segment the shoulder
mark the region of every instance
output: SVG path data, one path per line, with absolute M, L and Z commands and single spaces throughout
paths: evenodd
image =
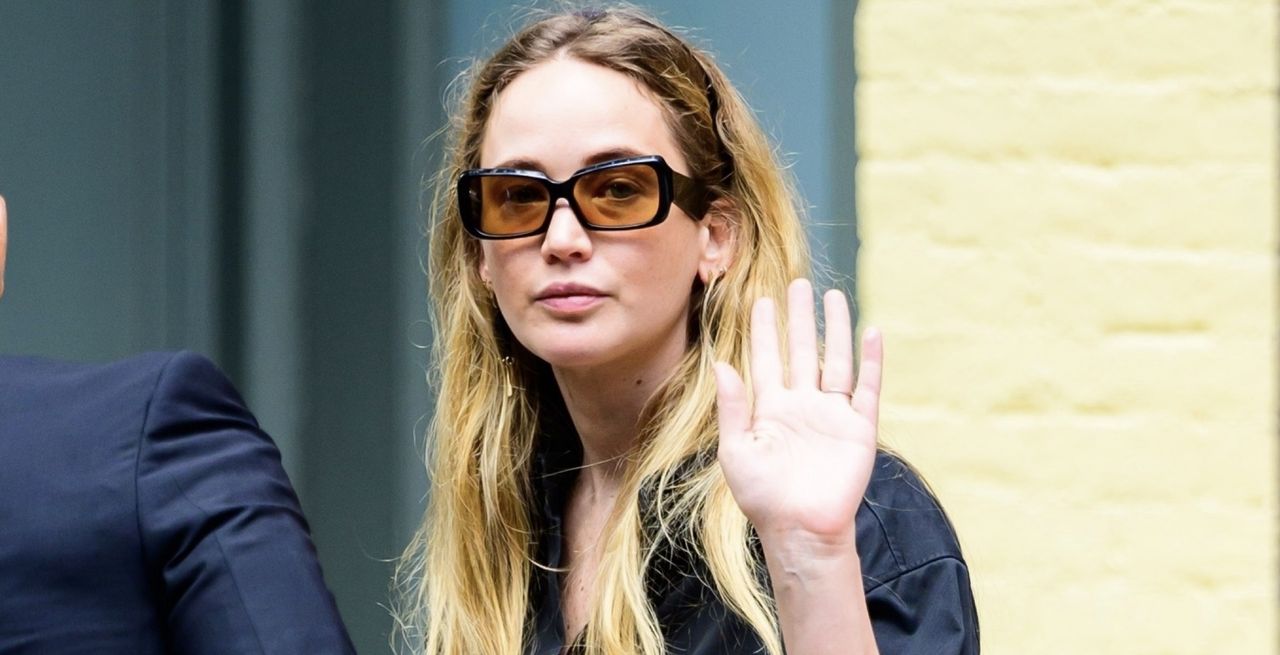
M 166 371 L 176 370 L 185 371 L 182 377 L 192 377 L 189 372 L 196 371 L 195 377 L 202 377 L 215 367 L 203 357 L 189 352 L 154 352 L 106 363 L 79 363 L 36 357 L 0 356 L 0 410 L 0 415 L 43 414 L 54 412 L 93 412 L 108 408 L 116 415 L 126 408 L 146 404 L 156 391 Z
M 244 400 L 228 378 L 212 361 L 202 355 L 187 350 L 173 353 L 155 353 L 142 356 L 129 362 L 148 371 L 155 378 L 148 402 L 147 419 L 147 432 L 169 431 L 176 425 L 200 424 L 208 427 L 215 421 L 230 420 L 256 431 L 258 427 Z
M 923 479 L 906 461 L 894 454 L 882 451 L 878 453 L 873 474 L 856 519 L 858 549 L 869 588 L 936 562 L 950 562 L 963 566 L 963 558 L 955 530 L 940 503 Z
M 35 389 L 46 387 L 64 387 L 70 389 L 85 387 L 104 388 L 155 385 L 160 375 L 169 369 L 219 374 L 215 365 L 203 356 L 189 351 L 174 352 L 151 352 L 105 363 L 85 363 L 30 356 L 0 356 L 0 387 Z
M 0 356 L 0 415 L 6 423 L 29 429 L 33 426 L 71 422 L 72 426 L 81 424 L 77 417 L 97 417 L 124 431 L 135 431 L 128 427 L 175 403 L 181 406 L 214 404 L 230 408 L 243 408 L 243 401 L 222 372 L 207 357 L 188 351 L 147 353 L 107 363 L 77 363 L 37 357 Z
M 189 350 L 169 353 L 150 353 L 122 363 L 148 368 L 156 373 L 156 394 L 166 394 L 193 391 L 200 393 L 211 393 L 218 396 L 228 396 L 237 404 L 242 404 L 240 396 L 224 373 L 209 358 Z

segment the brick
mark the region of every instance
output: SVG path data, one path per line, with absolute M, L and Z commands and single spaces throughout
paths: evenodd
M 1033 3 L 903 2 L 891 0 L 860 3 L 860 27 L 855 36 L 860 79 L 942 79 L 978 76 L 1027 78 L 1058 77 L 1091 80 L 1100 82 L 1191 78 L 1213 86 L 1241 88 L 1274 87 L 1278 67 L 1258 55 L 1269 51 L 1276 39 L 1277 11 L 1273 2 L 1157 2 L 1137 3 L 1075 2 Z
M 1217 338 L 1206 340 L 1198 347 L 1173 350 L 1118 344 L 1110 341 L 998 330 L 982 335 L 952 335 L 945 333 L 906 335 L 886 328 L 888 382 L 896 375 L 906 378 L 893 398 L 908 405 L 937 406 L 948 411 L 1009 416 L 1066 411 L 1090 416 L 1107 417 L 1133 412 L 1170 414 L 1189 421 L 1226 420 L 1239 415 L 1260 415 L 1270 410 L 1275 399 L 1273 339 Z
M 859 214 L 864 217 L 859 230 L 873 237 L 879 229 L 923 234 L 948 245 L 1004 248 L 1014 243 L 1063 237 L 1112 245 L 1237 253 L 1269 253 L 1277 250 L 1277 209 L 1272 177 L 1276 168 L 1264 162 L 1217 164 L 1194 161 L 1165 166 L 1122 165 L 1107 168 L 1075 165 L 1052 159 L 985 161 L 942 156 L 906 160 L 866 159 L 857 168 Z
M 1207 644 L 1231 644 L 1231 652 L 1268 652 L 1243 645 L 1266 645 L 1276 630 L 1268 577 L 1257 572 L 1273 570 L 1273 563 L 1251 544 L 1274 541 L 1274 532 L 1259 515 L 1229 515 L 1194 507 L 1096 504 L 1090 507 L 1075 506 L 1033 491 L 1016 494 L 1004 499 L 984 498 L 982 515 L 953 511 L 974 573 L 983 624 L 984 649 L 992 652 L 1079 653 L 1213 653 L 1221 648 L 1203 648 Z M 964 534 L 978 528 L 999 538 L 977 542 Z
M 1268 160 L 1275 153 L 1275 91 L 1265 88 L 1246 93 L 1212 93 L 1191 87 L 1098 85 L 1062 86 L 1034 80 L 1019 80 L 932 84 L 863 80 L 855 91 L 859 115 L 858 141 L 862 159 L 904 159 L 937 154 L 965 156 L 981 159 L 1053 157 L 1069 161 L 1108 167 L 1124 163 L 1163 164 L 1202 161 L 1225 163 L 1256 163 Z
M 1070 238 L 1048 236 L 993 248 L 955 246 L 937 241 L 927 234 L 866 230 L 858 260 L 859 307 L 867 321 L 883 314 L 886 328 L 931 325 L 970 330 L 999 315 L 1002 325 L 1041 326 L 1076 338 L 1110 336 L 1192 337 L 1220 332 L 1262 339 L 1274 333 L 1277 292 L 1277 264 L 1273 254 L 1226 255 L 1188 250 L 1111 249 Z
M 1172 414 L 1131 412 L 1105 418 L 1062 412 L 1017 416 L 1004 416 L 944 411 L 934 406 L 913 406 L 900 402 L 890 387 L 882 408 L 882 440 L 906 455 L 942 493 L 944 500 L 970 508 L 963 500 L 1002 495 L 1011 502 L 1033 495 L 1042 501 L 1098 510 L 1116 506 L 1180 505 L 1210 507 L 1252 515 L 1259 526 L 1267 526 L 1274 502 L 1268 488 L 1273 475 L 1275 422 L 1259 412 L 1244 418 L 1192 422 Z M 1123 516 L 1108 514 L 1104 520 L 1123 523 Z M 1232 479 L 1236 484 L 1224 485 L 1223 479 Z
M 1271 589 L 1265 576 L 1256 575 L 1244 584 L 1214 584 L 1222 569 L 1271 570 L 1271 561 L 1248 556 L 1243 560 L 1213 561 L 1217 557 L 1237 557 L 1242 554 L 1229 548 L 1275 538 L 1256 517 L 1241 525 L 1193 509 L 1116 507 L 1107 517 L 1106 508 L 1076 509 L 1030 494 L 1013 498 L 1006 504 L 989 502 L 985 525 L 977 517 L 951 512 L 959 525 L 980 525 L 1001 538 L 983 544 L 965 543 L 973 569 L 983 626 L 984 651 L 999 653 L 1215 653 L 1228 643 L 1232 652 L 1262 653 L 1275 631 L 1275 620 L 1269 604 Z M 1199 537 L 1207 529 L 1220 530 L 1208 548 Z M 1152 546 L 1168 547 L 1166 551 L 1151 551 Z

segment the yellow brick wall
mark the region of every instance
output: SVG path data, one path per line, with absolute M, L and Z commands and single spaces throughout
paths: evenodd
M 1277 653 L 1277 348 L 1278 100 L 1280 2 L 1276 0 L 860 0 L 856 19 L 859 257 L 859 299 L 863 322 L 886 330 L 887 362 L 883 439 L 921 467 L 952 513 L 972 564 L 987 655 Z

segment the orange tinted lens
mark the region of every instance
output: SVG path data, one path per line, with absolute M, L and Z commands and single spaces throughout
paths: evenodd
M 479 225 L 482 232 L 498 235 L 523 233 L 537 229 L 546 217 L 549 195 L 545 186 L 537 180 L 519 176 L 496 175 L 479 177 L 480 218 Z
M 647 223 L 657 215 L 660 201 L 660 189 L 657 171 L 648 165 L 638 164 L 605 169 L 581 177 L 574 186 L 574 197 L 588 223 L 599 226 L 612 227 L 622 227 Z

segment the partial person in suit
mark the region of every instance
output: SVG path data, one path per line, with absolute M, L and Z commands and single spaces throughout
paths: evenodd
M 355 653 L 331 595 L 324 583 L 307 525 L 272 440 L 260 428 L 231 384 L 209 360 L 191 353 L 149 354 L 109 365 L 79 365 L 32 358 L 0 356 L 0 654 L 164 654 Z M 0 294 L 3 290 L 7 219 L 5 202 L 0 197 Z

